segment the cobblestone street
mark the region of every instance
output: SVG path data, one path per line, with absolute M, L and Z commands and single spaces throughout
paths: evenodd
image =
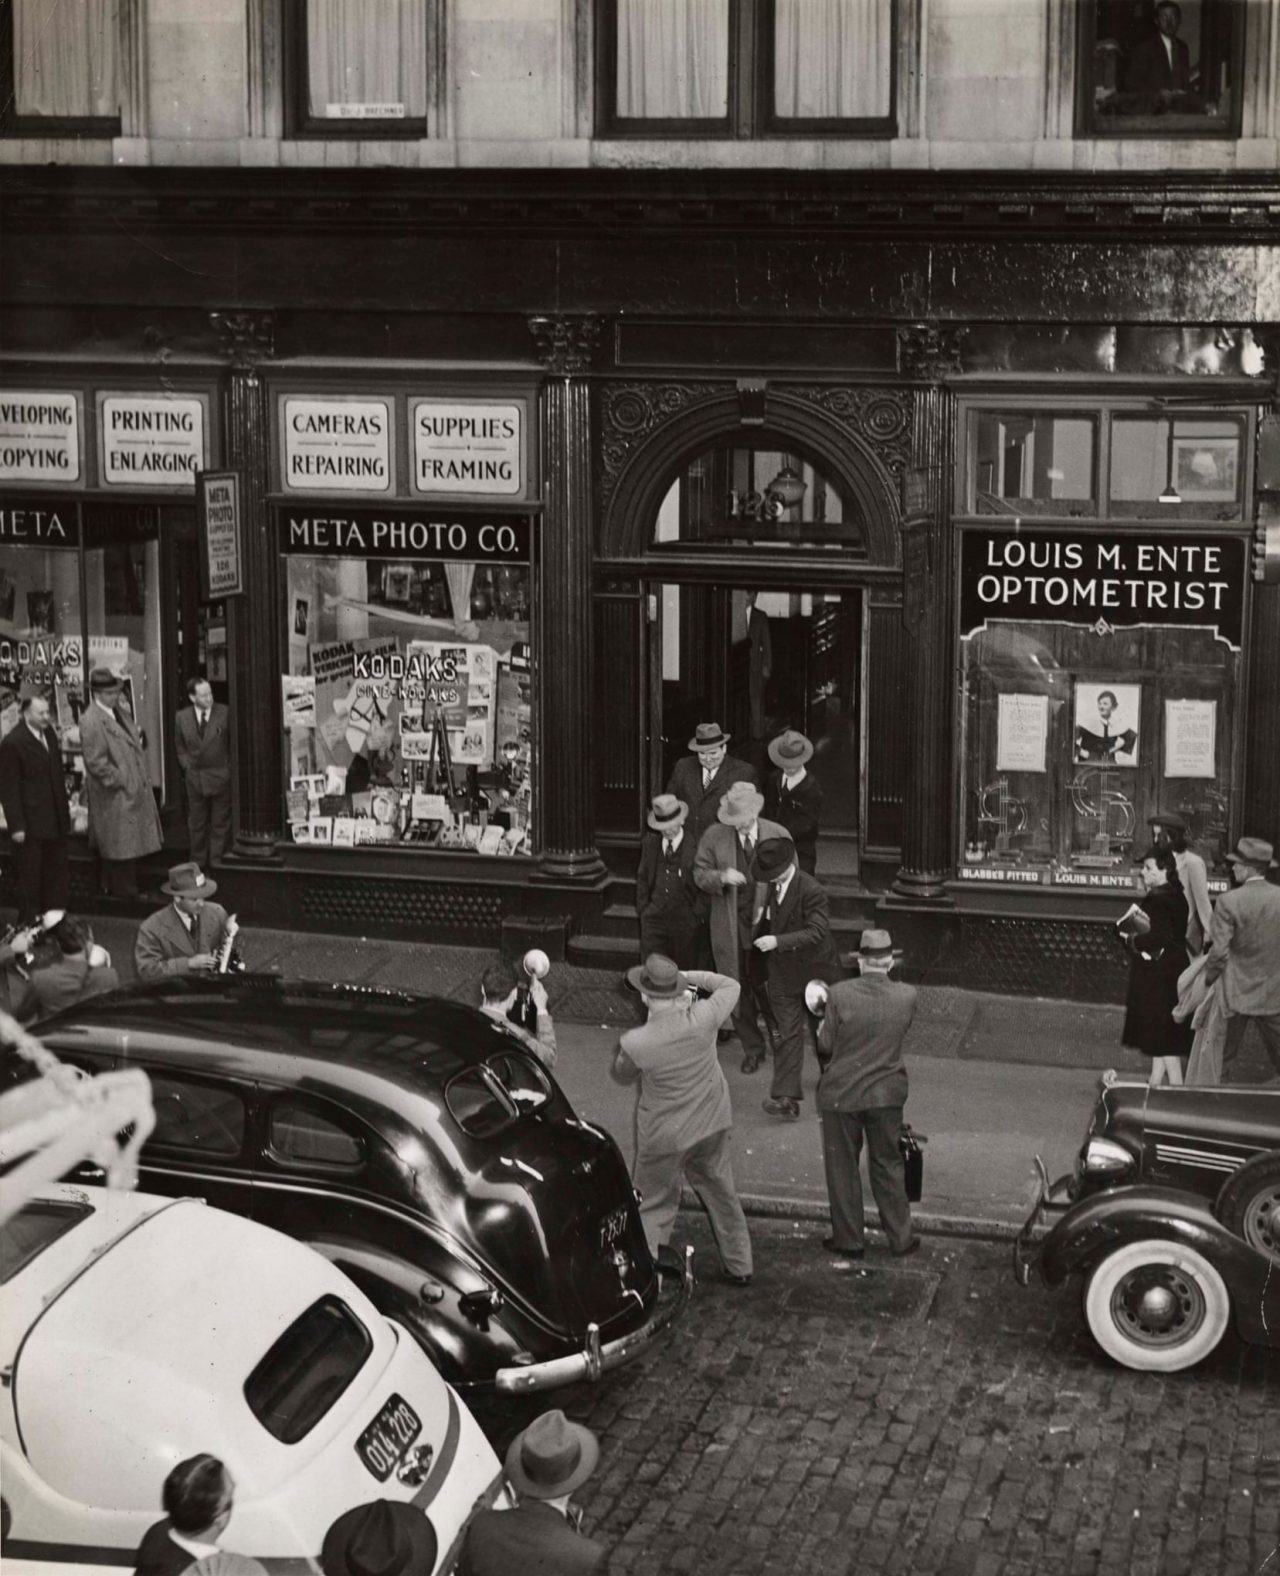
M 756 1573 L 901 1573 L 905 1576 L 1209 1576 L 1280 1572 L 1280 1353 L 1242 1345 L 1232 1332 L 1205 1366 L 1167 1378 L 1122 1370 L 1096 1350 L 1085 1327 L 1076 1288 L 1020 1290 L 1010 1276 L 1008 1246 L 932 1238 L 908 1265 L 873 1247 L 863 1265 L 835 1263 L 820 1249 L 821 1226 L 753 1220 L 756 1280 L 748 1291 L 724 1286 L 703 1218 L 684 1213 L 677 1230 L 694 1242 L 704 1276 L 693 1307 L 669 1344 L 635 1368 L 556 1396 L 478 1405 L 478 1414 L 498 1446 L 547 1405 L 558 1404 L 602 1435 L 601 1468 L 579 1496 L 591 1531 L 611 1548 L 611 1572 L 752 1576 Z

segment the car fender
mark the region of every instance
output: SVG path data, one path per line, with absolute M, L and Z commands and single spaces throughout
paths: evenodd
M 1058 1285 L 1072 1273 L 1089 1271 L 1102 1257 L 1126 1243 L 1147 1239 L 1169 1241 L 1191 1247 L 1216 1267 L 1228 1287 L 1238 1330 L 1245 1340 L 1280 1346 L 1280 1272 L 1266 1256 L 1226 1229 L 1214 1216 L 1210 1203 L 1189 1192 L 1147 1184 L 1116 1188 L 1080 1201 L 1057 1222 L 1041 1245 L 1040 1274 L 1048 1285 Z

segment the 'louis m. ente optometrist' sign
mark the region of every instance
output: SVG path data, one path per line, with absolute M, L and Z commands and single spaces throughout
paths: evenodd
M 1242 537 L 1177 533 L 1108 535 L 1089 532 L 1025 526 L 1018 530 L 977 528 L 961 532 L 959 636 L 967 639 L 993 620 L 1097 626 L 1100 630 L 1146 626 L 1207 627 L 1235 650 L 1241 648 L 1248 544 Z
M 437 512 L 408 505 L 397 507 L 308 506 L 293 504 L 274 505 L 278 549 L 288 555 L 516 563 L 529 561 L 531 534 L 530 520 L 526 514 Z

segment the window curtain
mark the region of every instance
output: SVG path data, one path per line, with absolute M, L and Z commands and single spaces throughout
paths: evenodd
M 426 0 L 307 0 L 308 76 L 311 114 L 318 118 L 337 117 L 342 105 L 399 106 L 405 118 L 421 119 L 426 116 Z
M 116 117 L 119 113 L 119 0 L 13 0 L 15 103 L 17 114 L 52 117 Z
M 869 118 L 890 115 L 890 65 L 892 0 L 775 0 L 775 115 L 785 118 Z
M 616 0 L 617 32 L 617 113 L 620 118 L 721 119 L 728 114 L 729 0 Z

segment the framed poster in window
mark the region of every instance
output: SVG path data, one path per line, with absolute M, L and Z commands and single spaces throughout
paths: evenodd
M 1165 729 L 1164 778 L 1196 778 L 1213 779 L 1216 775 L 1217 701 L 1210 699 L 1165 699 Z

